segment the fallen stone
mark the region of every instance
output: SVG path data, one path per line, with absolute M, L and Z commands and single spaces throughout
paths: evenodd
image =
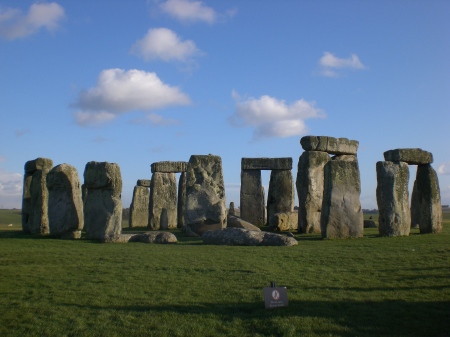
M 241 169 L 244 170 L 292 170 L 292 158 L 288 157 L 283 158 L 241 158 Z
M 268 226 L 269 225 L 270 230 L 289 231 L 297 231 L 298 229 L 298 213 L 296 212 L 285 212 L 283 213 L 277 213 L 273 215 L 272 216 L 269 220 Z
M 186 225 L 187 231 L 190 231 L 198 235 L 198 236 L 202 236 L 205 232 L 212 230 L 219 230 L 223 228 L 221 223 L 210 224 L 198 223 L 196 224 Z
M 216 245 L 245 246 L 291 246 L 299 244 L 294 238 L 288 237 L 283 235 L 259 231 L 253 231 L 237 228 L 225 228 L 225 229 L 213 231 L 207 231 L 202 235 L 202 239 L 205 244 Z
M 125 243 L 132 242 L 151 243 L 162 244 L 177 243 L 177 238 L 173 233 L 167 232 L 145 232 L 147 233 L 135 234 L 123 234 L 112 236 L 106 236 L 102 242 L 109 243 Z
M 423 150 L 419 148 L 403 148 L 399 149 L 391 150 L 384 152 L 385 161 L 391 161 L 396 162 L 398 161 L 405 162 L 410 165 L 429 164 L 433 163 L 433 157 L 432 153 Z
M 326 152 L 330 154 L 344 155 L 345 154 L 354 155 L 357 153 L 359 142 L 355 140 L 350 140 L 346 138 L 337 138 L 325 136 L 305 136 L 301 138 L 300 143 L 302 147 L 306 151 L 317 151 Z
M 239 217 L 228 214 L 227 219 L 227 227 L 247 229 L 248 230 L 260 231 L 260 228 L 246 221 Z
M 364 228 L 375 228 L 377 227 L 375 222 L 371 220 L 364 220 Z
M 163 161 L 159 162 L 156 162 L 151 164 L 151 172 L 154 173 L 158 172 L 165 173 L 175 173 L 186 172 L 187 168 L 187 162 L 181 161 Z

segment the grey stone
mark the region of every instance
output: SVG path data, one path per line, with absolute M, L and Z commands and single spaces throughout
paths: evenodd
M 75 167 L 67 164 L 61 164 L 53 168 L 47 175 L 46 183 L 49 195 L 48 198 L 48 209 L 49 231 L 52 236 L 68 238 L 79 238 L 81 231 L 84 226 L 83 203 L 81 193 L 81 186 L 78 173 Z
M 165 173 L 175 173 L 186 172 L 187 168 L 187 162 L 181 161 L 163 161 L 159 162 L 156 162 L 151 164 L 151 172 L 154 173 L 158 172 Z
M 291 170 L 272 170 L 270 176 L 267 205 L 267 219 L 270 219 L 271 216 L 277 213 L 292 212 L 294 207 L 294 200 L 295 196 L 293 179 Z
M 281 213 L 277 213 L 273 215 L 272 216 L 269 220 L 268 227 L 275 230 L 284 231 L 293 231 L 291 230 L 297 231 L 298 229 L 298 213 L 296 212 L 285 212 Z
M 25 173 L 24 176 L 23 191 L 22 204 L 22 229 L 24 233 L 37 234 L 49 234 L 48 203 L 48 191 L 46 183 L 47 174 L 51 169 L 53 165 L 53 161 L 50 159 L 41 157 L 34 160 L 28 161 L 25 163 L 24 168 Z
M 411 205 L 411 223 L 419 224 L 420 233 L 438 233 L 442 231 L 442 210 L 439 184 L 436 172 L 431 166 L 430 164 L 424 164 L 419 166 L 418 164 L 412 199 L 416 200 Z
M 137 184 L 137 186 L 146 187 L 150 187 L 151 185 L 151 180 L 149 179 L 139 179 L 138 178 L 136 186 Z
M 292 158 L 288 157 L 283 158 L 241 158 L 241 169 L 244 170 L 292 170 Z
M 185 225 L 185 220 L 184 215 L 186 207 L 186 183 L 187 179 L 186 172 L 182 172 L 180 175 L 178 185 L 178 192 L 177 213 L 177 227 L 182 229 Z
M 192 232 L 196 234 L 197 236 L 201 236 L 206 232 L 212 230 L 219 230 L 223 228 L 221 223 L 206 224 L 204 223 L 199 223 L 195 224 L 192 224 L 185 226 L 186 230 L 186 232 Z
M 408 202 L 409 192 L 408 194 L 409 172 L 408 165 L 404 162 L 379 161 L 376 165 L 377 177 L 377 187 L 376 192 L 379 215 L 379 234 L 382 236 L 407 236 L 410 232 L 411 216 Z
M 354 155 L 357 153 L 359 142 L 355 140 L 350 140 L 346 138 L 337 138 L 325 136 L 305 136 L 301 138 L 300 143 L 302 147 L 305 151 L 317 151 L 326 152 L 330 154 L 345 154 Z
M 348 161 L 332 160 L 327 163 L 324 168 L 324 190 L 321 217 L 321 233 L 323 238 L 358 238 L 363 236 L 363 213 L 361 207 L 360 198 L 361 188 L 359 166 L 357 161 Z
M 230 202 L 228 213 L 228 215 L 230 215 L 235 216 L 236 214 L 234 203 L 235 202 Z
M 123 234 L 112 236 L 108 236 L 104 238 L 103 242 L 108 243 L 125 243 L 132 242 L 151 243 L 162 244 L 177 243 L 177 238 L 173 233 L 167 232 L 146 232 L 148 233 L 132 234 Z
M 296 182 L 299 203 L 298 228 L 299 232 L 306 233 L 321 233 L 320 221 L 323 197 L 324 179 L 324 166 L 331 159 L 327 152 L 313 151 L 304 151 L 299 159 L 298 166 L 298 170 Z
M 262 226 L 266 224 L 265 211 L 265 199 L 264 190 L 262 185 L 261 172 L 260 170 L 242 170 L 241 173 L 240 202 L 240 217 L 244 220 L 249 222 L 257 226 Z
M 114 237 L 121 234 L 122 224 L 122 203 L 121 199 L 122 181 L 120 168 L 116 163 L 100 162 L 91 161 L 86 164 L 84 174 L 84 184 L 87 191 L 85 195 L 84 208 L 84 220 L 86 235 L 87 239 L 104 240 L 108 237 Z
M 433 157 L 432 153 L 423 150 L 419 148 L 403 148 L 399 149 L 391 150 L 384 152 L 385 161 L 391 161 L 395 162 L 400 161 L 405 162 L 411 165 L 425 164 L 429 164 L 433 163 Z
M 371 220 L 364 220 L 364 228 L 375 228 L 377 227 L 375 222 Z
M 238 228 L 246 229 L 249 230 L 260 231 L 260 228 L 246 221 L 239 217 L 228 214 L 227 219 L 227 227 Z
M 213 231 L 207 231 L 202 235 L 202 239 L 205 244 L 216 245 L 245 246 L 291 246 L 299 244 L 294 238 L 282 235 L 260 231 L 253 231 L 237 228 L 225 228 L 225 229 Z
M 149 214 L 148 225 L 149 229 L 156 230 L 162 229 L 177 228 L 177 190 L 176 177 L 175 173 L 169 173 L 155 172 L 152 176 L 152 182 L 150 191 L 149 208 Z
M 186 225 L 189 225 L 202 223 L 207 225 L 219 223 L 223 229 L 226 227 L 226 206 L 225 191 L 222 168 L 222 162 L 221 157 L 212 155 L 192 155 L 188 163 L 186 189 L 186 202 L 185 219 Z
M 145 227 L 148 225 L 149 205 L 149 188 L 142 185 L 138 185 L 134 187 L 132 201 L 130 206 L 129 215 L 129 228 L 136 227 Z

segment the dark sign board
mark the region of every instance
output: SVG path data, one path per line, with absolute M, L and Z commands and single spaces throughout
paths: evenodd
M 263 290 L 265 303 L 265 307 L 266 309 L 270 309 L 282 307 L 286 307 L 288 306 L 288 302 L 287 291 L 286 287 L 264 287 Z

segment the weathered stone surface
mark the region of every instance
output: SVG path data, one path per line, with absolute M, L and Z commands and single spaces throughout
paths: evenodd
M 202 239 L 205 244 L 218 245 L 243 246 L 291 246 L 299 244 L 294 238 L 282 235 L 260 231 L 253 231 L 237 228 L 225 228 L 225 229 L 213 231 L 207 231 L 202 235 Z
M 236 214 L 234 203 L 235 202 L 230 202 L 228 213 L 228 215 L 230 215 L 235 216 Z
M 359 166 L 357 161 L 349 161 L 331 160 L 324 167 L 324 191 L 321 216 L 321 233 L 323 238 L 357 238 L 363 236 L 363 215 L 361 207 L 360 198 L 361 188 Z
M 86 164 L 84 174 L 84 184 L 87 191 L 85 195 L 84 208 L 84 220 L 86 235 L 87 239 L 102 240 L 108 237 L 113 237 L 121 234 L 122 208 L 122 202 L 120 198 L 122 187 L 122 182 L 120 168 L 116 163 L 100 162 L 91 161 Z
M 197 236 L 201 236 L 206 232 L 212 230 L 219 230 L 223 228 L 221 223 L 206 224 L 204 223 L 196 223 L 198 224 L 185 225 L 186 233 L 191 232 L 195 233 Z
M 131 242 L 154 243 L 161 244 L 176 243 L 177 239 L 175 235 L 169 232 L 146 232 L 148 233 L 134 234 L 123 234 L 112 236 L 108 236 L 104 238 L 103 242 L 108 243 L 125 243 Z
M 47 175 L 46 183 L 49 195 L 48 198 L 48 209 L 49 231 L 52 236 L 61 237 L 63 236 L 67 238 L 71 237 L 76 238 L 79 232 L 83 229 L 84 225 L 83 205 L 81 193 L 81 186 L 78 173 L 75 167 L 67 164 L 61 164 L 53 168 Z
M 364 228 L 375 228 L 377 227 L 375 222 L 371 220 L 364 220 Z
M 359 142 L 355 140 L 350 140 L 346 138 L 337 138 L 325 136 L 305 136 L 301 138 L 300 143 L 302 147 L 305 151 L 317 151 L 326 152 L 330 154 L 345 154 L 354 155 L 357 153 Z
M 130 206 L 129 215 L 129 228 L 136 227 L 145 227 L 148 225 L 149 207 L 149 188 L 141 185 L 139 185 L 134 187 L 132 201 Z
M 175 173 L 186 172 L 187 168 L 187 162 L 181 161 L 163 161 L 159 162 L 156 162 L 151 164 L 151 172 L 154 173 L 158 172 L 165 173 Z
M 222 162 L 221 157 L 212 155 L 192 155 L 188 163 L 186 189 L 186 202 L 185 219 L 186 225 L 199 224 L 199 223 L 208 224 L 213 224 L 220 223 L 223 229 L 226 227 L 226 206 L 225 191 L 222 168 Z
M 136 186 L 137 184 L 137 186 L 146 187 L 150 187 L 151 185 L 151 180 L 149 179 L 139 179 L 138 178 Z
M 299 203 L 298 226 L 299 233 L 321 233 L 320 221 L 322 205 L 324 181 L 324 166 L 331 159 L 327 152 L 313 151 L 304 151 L 299 159 L 296 183 Z
M 177 214 L 177 226 L 178 228 L 182 228 L 186 225 L 184 215 L 186 207 L 186 185 L 187 177 L 186 172 L 182 172 L 180 175 L 178 185 L 178 193 Z
M 376 192 L 379 215 L 379 234 L 383 236 L 405 236 L 409 235 L 411 221 L 408 200 L 409 195 L 408 191 L 409 175 L 409 169 L 407 164 L 404 162 L 378 161 L 376 165 L 377 177 L 377 188 Z
M 239 217 L 228 214 L 227 219 L 227 227 L 238 228 L 246 229 L 249 230 L 260 231 L 260 228 L 246 221 Z
M 37 158 L 37 159 L 26 162 L 24 166 L 24 172 L 25 170 L 23 187 L 22 210 L 22 229 L 24 233 L 37 234 L 49 234 L 48 205 L 48 191 L 46 183 L 47 174 L 51 169 L 53 165 L 53 160 L 46 158 Z
M 419 224 L 420 233 L 438 233 L 442 231 L 442 210 L 439 184 L 436 172 L 429 163 L 423 165 L 419 165 L 418 164 L 412 199 L 416 201 L 411 204 L 411 224 Z
M 244 220 L 249 222 L 257 226 L 262 226 L 266 224 L 265 213 L 265 199 L 264 190 L 262 185 L 261 172 L 260 170 L 242 170 L 241 173 L 240 202 L 240 217 Z
M 296 212 L 284 212 L 282 213 L 277 213 L 273 215 L 272 216 L 269 220 L 268 224 L 270 228 L 274 230 L 287 231 L 297 231 L 298 229 L 298 213 Z
M 155 172 L 152 176 L 152 182 L 150 191 L 149 208 L 149 214 L 148 225 L 149 229 L 156 230 L 162 229 L 177 228 L 177 190 L 176 177 L 175 173 L 169 173 Z
M 267 207 L 267 219 L 270 219 L 271 216 L 277 213 L 292 212 L 294 207 L 294 190 L 294 186 L 292 174 L 291 170 L 273 170 L 270 177 L 268 194 Z
M 400 161 L 405 162 L 411 165 L 425 164 L 429 164 L 433 163 L 433 157 L 432 153 L 423 150 L 419 148 L 403 148 L 399 149 L 391 150 L 384 152 L 385 161 L 393 161 L 395 162 Z
M 292 170 L 292 158 L 288 157 L 283 158 L 241 158 L 241 169 L 244 170 Z

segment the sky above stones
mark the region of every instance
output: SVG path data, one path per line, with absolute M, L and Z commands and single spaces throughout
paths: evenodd
M 95 160 L 119 163 L 123 184 L 122 200 L 125 208 L 129 206 L 136 180 L 151 178 L 150 164 L 160 161 L 188 161 L 191 154 L 214 154 L 222 157 L 227 203 L 232 201 L 239 205 L 241 157 L 292 157 L 294 180 L 297 173 L 297 163 L 302 151 L 299 141 L 303 135 L 323 135 L 358 140 L 362 190 L 361 199 L 363 208 L 376 208 L 376 162 L 382 160 L 384 151 L 399 148 L 420 148 L 432 152 L 440 183 L 442 202 L 450 205 L 450 154 L 448 137 L 450 125 L 450 2 L 446 0 L 422 1 L 349 1 L 229 0 L 225 1 L 162 0 L 105 1 L 32 1 L 0 0 L 0 190 L 0 208 L 21 208 L 23 168 L 26 161 L 41 157 L 52 158 L 54 165 L 65 163 L 75 166 L 82 182 L 85 163 Z M 263 183 L 267 189 L 270 172 L 263 172 Z M 410 167 L 410 186 L 415 178 L 415 167 Z

